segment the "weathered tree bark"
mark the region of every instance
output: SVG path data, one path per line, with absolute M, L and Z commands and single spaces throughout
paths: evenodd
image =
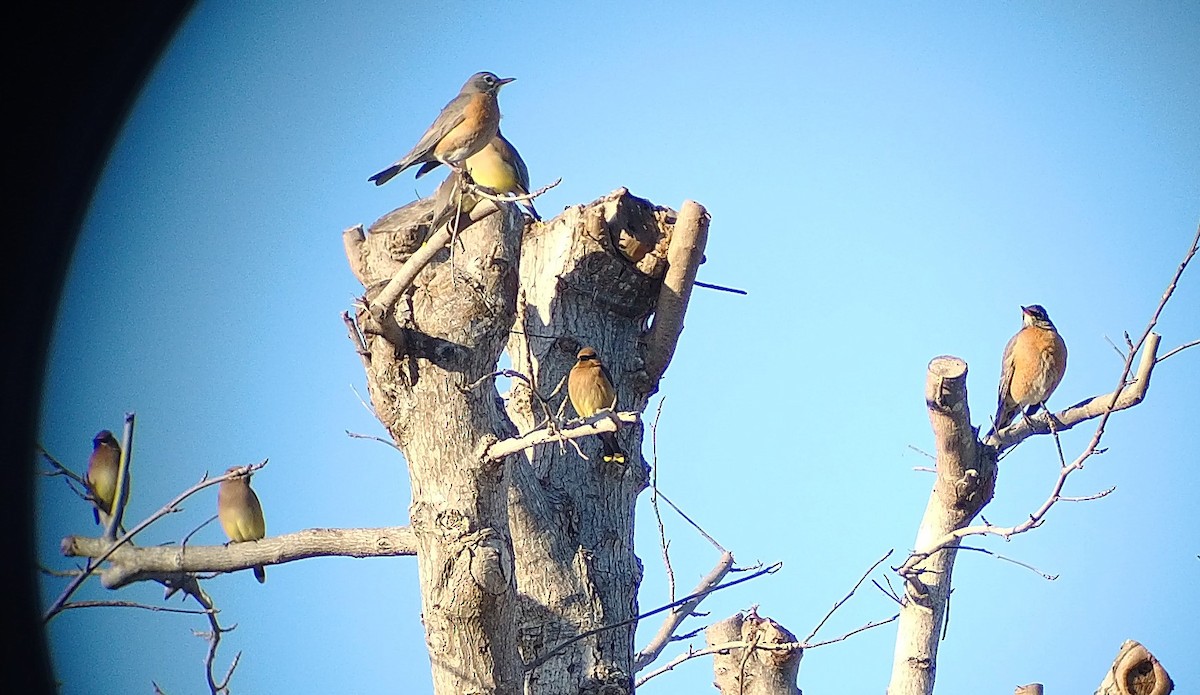
M 724 695 L 800 695 L 797 680 L 799 666 L 803 653 L 801 649 L 772 650 L 759 648 L 736 647 L 714 655 L 714 686 Z M 709 648 L 732 642 L 740 642 L 750 645 L 771 645 L 797 642 L 795 636 L 772 619 L 760 617 L 752 610 L 748 616 L 738 613 L 705 629 L 706 642 Z
M 471 385 L 494 370 L 512 325 L 522 223 L 517 212 L 507 209 L 461 231 L 452 262 L 447 248 L 419 273 L 411 290 L 403 298 L 403 324 L 375 326 L 366 311 L 359 312 L 370 362 L 366 377 L 375 413 L 404 453 L 408 465 L 413 497 L 409 511 L 417 547 L 423 620 L 436 693 L 519 693 L 523 666 L 516 647 L 515 596 L 507 506 L 507 477 L 504 461 L 493 461 L 484 455 L 487 446 L 511 428 L 491 381 L 473 389 Z M 431 204 L 419 201 L 377 220 L 365 237 L 359 228 L 345 233 L 350 264 L 369 293 L 393 276 L 426 235 L 420 223 L 429 217 Z
M 660 299 L 676 214 L 619 190 L 589 205 L 572 207 L 554 220 L 525 227 L 516 212 L 508 209 L 463 229 L 451 263 L 448 251 L 440 250 L 391 306 L 402 263 L 426 238 L 432 204 L 422 200 L 379 219 L 366 236 L 357 228 L 345 232 L 347 259 L 368 292 L 357 319 L 365 337 L 368 384 L 375 411 L 408 459 L 413 493 L 410 513 L 417 546 L 425 627 L 437 693 L 560 693 L 632 693 L 633 640 L 641 566 L 633 550 L 634 505 L 649 470 L 640 455 L 641 423 L 624 416 L 618 438 L 628 457 L 624 465 L 602 461 L 595 437 L 543 444 L 495 459 L 487 452 L 499 441 L 544 426 L 549 415 L 559 413 L 565 389 L 550 397 L 584 345 L 594 346 L 614 378 L 620 411 L 642 412 L 662 373 L 647 374 L 648 361 L 665 369 L 679 333 L 695 268 L 673 289 L 678 309 L 660 332 L 674 332 L 650 349 L 645 338 L 648 322 Z M 505 347 L 513 369 L 529 378 L 537 390 L 518 378 L 504 400 L 490 378 Z M 698 264 L 708 226 L 704 210 L 691 202 L 687 244 Z M 586 630 L 628 622 L 568 644 Z
M 1173 691 L 1174 684 L 1163 666 L 1143 645 L 1133 640 L 1126 640 L 1123 645 L 1095 695 L 1166 695 Z
M 674 243 L 675 213 L 634 197 L 622 189 L 588 205 L 571 208 L 550 223 L 532 228 L 523 242 L 518 319 L 507 348 L 515 370 L 531 376 L 542 397 L 548 396 L 567 374 L 580 347 L 594 346 L 615 381 L 618 410 L 642 412 L 660 376 L 647 374 L 648 349 L 642 338 L 659 297 L 667 247 Z M 628 455 L 624 466 L 602 462 L 596 438 L 575 440 L 589 460 L 583 460 L 574 446 L 547 445 L 528 450 L 528 465 L 514 466 L 510 511 L 520 593 L 520 645 L 526 660 L 532 662 L 583 631 L 632 620 L 638 614 L 637 591 L 643 571 L 633 549 L 634 507 L 637 495 L 646 487 L 648 468 L 640 454 L 641 424 L 622 427 L 617 439 Z M 529 673 L 532 693 L 632 693 L 634 622 L 573 643 Z M 526 383 L 515 384 L 508 401 L 508 412 L 523 433 L 545 420 L 544 407 Z M 549 407 L 557 410 L 565 391 L 561 389 Z M 678 327 L 668 346 L 673 351 Z
M 930 362 L 927 373 L 926 403 L 937 446 L 937 479 L 918 532 L 915 547 L 922 548 L 949 532 L 967 525 L 993 496 L 996 477 L 995 449 L 980 446 L 970 422 L 966 386 L 967 364 L 956 357 L 940 356 Z M 950 547 L 935 552 L 901 575 L 905 578 L 906 600 L 901 608 L 889 695 L 927 695 L 933 691 L 937 651 L 950 589 L 956 548 Z

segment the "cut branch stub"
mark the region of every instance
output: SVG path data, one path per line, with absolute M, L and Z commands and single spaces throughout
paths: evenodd
M 966 381 L 968 370 L 966 362 L 954 356 L 938 356 L 930 362 L 927 373 L 926 390 L 926 404 L 937 447 L 937 480 L 934 490 L 947 508 L 955 511 L 956 518 L 951 520 L 951 524 L 957 525 L 973 517 L 993 496 L 996 478 L 996 464 L 994 456 L 980 456 L 981 451 L 976 434 L 971 425 L 967 397 Z
M 778 650 L 756 649 L 752 647 L 734 647 L 714 655 L 714 685 L 724 695 L 801 695 L 796 681 L 803 652 L 800 648 Z M 705 629 L 706 642 L 709 648 L 737 641 L 749 645 L 771 645 L 797 642 L 795 636 L 772 619 L 761 617 L 752 609 L 747 616 L 740 612 Z
M 1103 682 L 1095 695 L 1166 695 L 1173 691 L 1174 685 L 1165 668 L 1143 645 L 1133 640 L 1127 640 L 1121 647 Z

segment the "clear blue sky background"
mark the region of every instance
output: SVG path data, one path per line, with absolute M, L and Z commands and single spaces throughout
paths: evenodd
M 431 191 L 439 176 L 414 182 L 409 172 L 379 189 L 365 179 L 406 152 L 470 73 L 484 69 L 519 79 L 502 90 L 503 130 L 522 152 L 537 186 L 564 179 L 537 204 L 548 215 L 623 187 L 664 206 L 695 198 L 713 214 L 703 280 L 746 288 L 746 298 L 698 290 L 662 392 L 658 479 L 667 493 L 744 563 L 783 561 L 782 572 L 710 597 L 695 628 L 753 604 L 803 637 L 878 556 L 910 548 L 933 481 L 917 448 L 933 449 L 922 394 L 927 361 L 944 352 L 966 359 L 975 422 L 993 413 L 1001 349 L 1020 323 L 1019 304 L 1043 303 L 1070 344 L 1070 367 L 1051 404 L 1059 408 L 1114 387 L 1121 363 L 1105 339 L 1141 331 L 1197 226 L 1200 193 L 1200 4 L 1188 3 L 781 3 L 750 8 L 631 3 L 586 10 L 559 3 L 200 3 L 150 78 L 102 176 L 73 261 L 50 355 L 40 437 L 50 452 L 82 471 L 93 434 L 138 413 L 132 517 L 142 518 L 206 473 L 270 458 L 255 480 L 271 532 L 405 524 L 410 497 L 404 461 L 390 448 L 345 433 L 384 434 L 361 402 L 365 378 L 338 316 L 361 291 L 347 267 L 339 234 Z M 1200 349 L 1161 363 L 1147 401 L 1110 422 L 1107 452 L 1070 480 L 1068 495 L 1118 487 L 1106 500 L 1056 507 L 1043 528 L 1015 539 L 972 542 L 1060 577 L 1055 581 L 977 552 L 959 556 L 949 631 L 938 663 L 939 693 L 1002 692 L 1038 680 L 1052 693 L 1092 692 L 1124 639 L 1141 639 L 1169 668 L 1181 693 L 1200 691 L 1200 519 L 1197 514 Z M 222 642 L 220 669 L 242 650 L 233 688 L 245 693 L 424 692 L 430 688 L 413 559 L 315 559 L 270 568 L 265 587 L 243 572 L 206 583 L 233 632 Z M 49 626 L 53 658 L 63 694 L 203 690 L 202 618 L 113 608 L 67 612 Z M 799 681 L 806 693 L 882 692 L 890 674 L 895 628 L 890 625 L 805 654 Z M 996 497 L 984 514 L 994 523 L 1016 524 L 1045 499 L 1058 469 L 1051 440 L 1028 441 L 1003 462 Z M 39 483 L 39 555 L 61 568 L 59 538 L 92 531 L 90 510 L 55 479 Z M 1190 271 L 1160 324 L 1165 349 L 1200 337 L 1200 266 Z M 685 592 L 715 563 L 717 554 L 674 516 L 667 515 L 676 575 Z M 644 610 L 668 600 L 648 492 L 639 507 L 637 547 L 648 571 L 639 599 Z M 145 534 L 142 544 L 176 542 L 216 510 L 211 489 Z M 829 622 L 827 637 L 893 614 L 892 603 L 869 585 Z M 645 693 L 708 692 L 712 662 L 702 658 L 648 684 Z M 78 596 L 162 602 L 158 585 L 135 586 L 113 595 L 93 585 Z M 1062 437 L 1068 456 L 1078 452 L 1092 432 L 1087 426 Z M 223 542 L 214 523 L 192 542 Z M 43 578 L 46 603 L 65 581 Z

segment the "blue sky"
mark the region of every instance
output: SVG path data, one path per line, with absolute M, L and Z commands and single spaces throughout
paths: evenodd
M 593 11 L 567 4 L 369 3 L 199 3 L 147 83 L 102 175 L 72 262 L 48 362 L 40 438 L 52 453 L 82 471 L 93 434 L 138 413 L 132 516 L 146 516 L 205 473 L 270 458 L 254 482 L 272 535 L 309 528 L 403 525 L 410 497 L 404 461 L 389 447 L 344 433 L 384 434 L 361 402 L 365 378 L 338 316 L 360 292 L 343 255 L 340 232 L 433 191 L 439 178 L 402 176 L 378 189 L 365 179 L 407 151 L 471 72 L 484 69 L 519 79 L 502 90 L 503 128 L 528 163 L 534 186 L 564 180 L 537 202 L 544 216 L 623 187 L 662 206 L 697 200 L 713 214 L 703 280 L 747 289 L 745 298 L 697 289 L 679 349 L 662 385 L 658 480 L 665 491 L 743 563 L 783 561 L 782 572 L 709 597 L 696 627 L 753 605 L 803 636 L 885 550 L 910 548 L 933 480 L 918 449 L 933 449 L 922 393 L 926 363 L 940 353 L 965 358 L 975 422 L 993 412 L 1001 348 L 1020 323 L 1020 304 L 1043 303 L 1071 347 L 1067 375 L 1050 403 L 1060 408 L 1114 387 L 1121 364 L 1105 339 L 1141 331 L 1196 228 L 1200 198 L 1200 6 L 1190 2 L 1013 4 L 780 3 L 751 8 L 690 3 L 612 4 Z M 1036 679 L 1051 692 L 1091 692 L 1124 639 L 1140 639 L 1170 670 L 1181 693 L 1200 688 L 1200 575 L 1195 434 L 1200 402 L 1200 352 L 1191 350 L 1159 365 L 1147 402 L 1110 422 L 1104 454 L 1071 479 L 1068 495 L 1118 487 L 1106 500 L 1056 507 L 1043 528 L 1012 540 L 975 543 L 1060 577 L 1050 582 L 1019 566 L 972 552 L 958 561 L 950 626 L 938 666 L 939 692 L 1004 691 Z M 413 559 L 314 559 L 271 569 L 264 587 L 242 572 L 206 584 L 235 631 L 222 642 L 221 666 L 243 650 L 234 685 L 241 692 L 425 692 L 429 682 Z M 98 669 L 117 691 L 197 692 L 203 685 L 204 623 L 195 617 L 105 609 L 67 612 L 49 626 L 52 656 L 64 694 L 93 692 Z M 799 682 L 805 692 L 881 692 L 889 678 L 895 629 L 887 626 L 805 654 Z M 1003 462 L 990 521 L 1016 524 L 1044 500 L 1057 473 L 1052 441 L 1030 440 Z M 54 479 L 39 483 L 39 555 L 60 568 L 59 538 L 92 531 L 90 511 Z M 1200 337 L 1200 268 L 1191 268 L 1159 325 L 1165 349 Z M 644 611 L 668 601 L 648 493 L 639 506 L 637 549 L 648 570 L 639 599 Z M 667 514 L 679 588 L 687 591 L 718 559 L 708 544 Z M 213 489 L 147 533 L 141 543 L 176 542 L 216 510 Z M 892 603 L 868 586 L 821 633 L 830 637 L 892 613 Z M 647 684 L 645 693 L 700 692 L 711 686 L 711 661 L 701 658 Z M 110 594 L 94 586 L 79 596 L 162 602 L 157 584 Z M 1090 427 L 1063 436 L 1068 456 L 1086 444 Z M 43 578 L 44 601 L 58 595 L 62 580 Z M 214 523 L 192 542 L 223 542 Z

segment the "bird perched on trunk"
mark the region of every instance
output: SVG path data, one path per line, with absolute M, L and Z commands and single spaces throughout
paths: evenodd
M 93 448 L 86 473 L 85 480 L 91 494 L 94 507 L 93 511 L 95 522 L 107 527 L 116 497 L 121 452 L 121 446 L 110 430 L 100 430 L 93 439 Z M 129 478 L 127 477 L 122 496 L 122 507 L 127 503 L 130 491 Z
M 434 167 L 443 163 L 457 169 L 467 158 L 483 149 L 497 133 L 501 116 L 497 98 L 500 87 L 516 78 L 499 78 L 491 72 L 479 72 L 468 79 L 456 97 L 447 104 L 411 151 L 387 168 L 367 179 L 377 185 L 382 185 L 405 169 L 416 164 L 432 163 Z
M 510 194 L 524 196 L 529 194 L 530 180 L 527 166 L 516 149 L 498 130 L 496 135 L 483 149 L 467 158 L 464 165 L 473 183 L 498 195 Z M 470 211 L 479 201 L 455 174 L 451 174 L 439 187 L 435 193 L 435 217 L 429 228 L 435 230 L 460 211 L 465 213 Z M 530 200 L 519 202 L 536 221 L 541 219 Z M 417 178 L 438 165 L 438 162 L 428 162 L 417 173 Z
M 570 371 L 568 378 L 568 396 L 573 408 L 581 418 L 587 418 L 603 410 L 615 408 L 617 396 L 611 376 L 600 360 L 594 348 L 585 346 L 577 354 L 577 361 Z M 603 446 L 603 457 L 605 461 L 625 462 L 625 456 L 619 447 L 615 433 L 605 431 L 598 434 Z
M 1039 305 L 1022 306 L 1023 326 L 1010 340 L 1004 349 L 998 396 L 998 405 L 991 433 L 997 432 L 1012 423 L 1020 411 L 1027 417 L 1032 416 L 1039 407 L 1043 407 L 1064 376 L 1067 363 L 1067 347 L 1044 308 Z
M 259 499 L 249 485 L 251 475 L 247 474 L 221 481 L 218 491 L 218 516 L 220 523 L 232 543 L 255 541 L 265 538 L 265 520 Z M 265 569 L 261 566 L 254 566 L 253 571 L 256 579 L 261 583 L 265 582 Z M 243 467 L 236 466 L 229 468 L 226 472 L 231 473 Z

